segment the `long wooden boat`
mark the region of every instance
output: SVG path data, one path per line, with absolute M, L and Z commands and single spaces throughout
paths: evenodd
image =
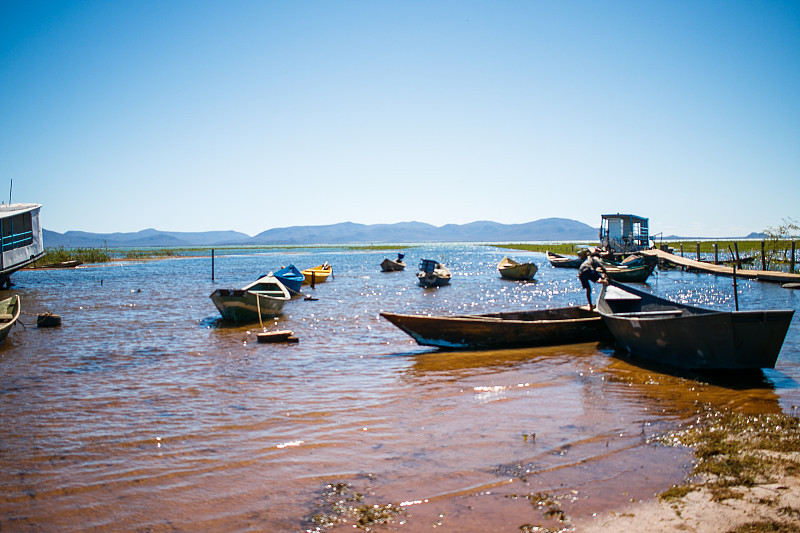
M 600 315 L 584 306 L 546 309 L 527 311 L 491 313 L 478 315 L 444 316 L 412 315 L 381 312 L 383 317 L 412 337 L 418 344 L 445 348 L 480 349 L 530 347 L 610 340 L 610 335 Z
M 304 284 L 309 284 L 313 285 L 327 281 L 328 277 L 332 274 L 332 266 L 326 262 L 321 265 L 302 270 L 302 274 L 304 275 Z
M 452 276 L 451 272 L 442 264 L 433 260 L 423 259 L 420 262 L 420 270 L 417 274 L 420 286 L 425 287 L 440 287 L 449 284 Z
M 305 278 L 304 274 L 292 264 L 281 268 L 273 274 L 290 292 L 293 295 L 300 294 L 300 290 Z
M 533 262 L 519 263 L 505 256 L 499 263 L 497 268 L 502 278 L 512 280 L 531 280 L 539 269 Z
M 4 342 L 8 335 L 12 326 L 15 324 L 18 319 L 21 312 L 21 301 L 19 295 L 14 295 L 9 298 L 0 301 L 0 343 Z
M 627 351 L 641 358 L 670 366 L 691 369 L 754 369 L 774 367 L 795 310 L 721 311 L 695 307 L 670 301 L 616 282 L 612 281 L 601 289 L 597 307 L 618 344 Z
M 240 289 L 217 289 L 210 296 L 223 318 L 236 322 L 247 322 L 280 315 L 285 303 L 290 300 L 291 296 L 288 289 L 271 273 L 261 277 L 252 283 Z
M 394 260 L 387 258 L 382 261 L 381 266 L 382 272 L 389 272 L 404 271 L 406 264 L 401 259 Z
M 546 250 L 546 256 L 551 265 L 555 267 L 562 268 L 578 268 L 582 264 L 585 259 L 580 257 L 575 258 L 563 256 Z
M 639 282 L 643 283 L 647 280 L 654 270 L 656 266 L 656 262 L 642 262 L 618 263 L 605 260 L 602 260 L 603 265 L 609 277 L 613 280 L 621 282 Z

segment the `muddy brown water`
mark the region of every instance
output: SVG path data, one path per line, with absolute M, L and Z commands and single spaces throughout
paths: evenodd
M 475 313 L 584 303 L 575 271 L 551 268 L 542 254 L 521 252 L 510 255 L 539 264 L 535 283 L 500 280 L 495 266 L 507 252 L 484 246 L 446 245 L 406 249 L 407 272 L 381 273 L 378 264 L 391 253 L 319 248 L 305 251 L 263 250 L 257 253 L 217 256 L 213 283 L 209 257 L 119 263 L 72 270 L 18 272 L 11 292 L 20 294 L 25 314 L 0 350 L 0 531 L 307 531 L 319 527 L 310 517 L 331 511 L 323 505 L 328 485 L 345 484 L 369 505 L 403 505 L 404 511 L 394 523 L 372 529 L 407 531 L 519 531 L 524 524 L 550 525 L 531 495 L 548 494 L 570 516 L 586 516 L 654 495 L 685 478 L 692 457 L 686 450 L 653 445 L 649 438 L 689 419 L 704 405 L 754 412 L 792 412 L 800 402 L 800 327 L 795 316 L 776 368 L 743 378 L 679 375 L 637 365 L 609 346 L 593 343 L 533 349 L 451 352 L 422 347 L 379 316 L 379 312 Z M 301 341 L 297 344 L 258 344 L 259 324 L 235 325 L 222 322 L 208 295 L 217 287 L 241 287 L 261 274 L 292 262 L 302 269 L 325 261 L 334 265 L 334 278 L 307 291 L 317 299 L 290 301 L 281 318 L 267 322 L 268 329 L 292 329 Z M 676 271 L 658 271 L 646 286 L 656 293 L 705 306 L 730 310 L 734 304 L 730 279 Z M 740 281 L 740 308 L 800 308 L 800 293 L 769 284 Z M 454 274 L 451 286 L 422 290 L 415 282 L 415 264 L 423 257 L 444 262 Z M 62 315 L 61 328 L 35 328 L 35 314 L 49 311 Z M 330 530 L 352 530 L 353 519 Z

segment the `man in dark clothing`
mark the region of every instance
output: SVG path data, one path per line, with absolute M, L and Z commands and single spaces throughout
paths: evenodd
M 587 300 L 590 310 L 595 309 L 591 299 L 591 286 L 590 282 L 599 282 L 602 284 L 607 284 L 609 279 L 606 271 L 599 257 L 599 253 L 595 251 L 583 262 L 579 268 L 578 275 L 582 286 L 586 291 Z

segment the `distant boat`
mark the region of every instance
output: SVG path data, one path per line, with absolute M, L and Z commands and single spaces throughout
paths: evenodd
M 542 346 L 611 340 L 610 335 L 600 315 L 584 306 L 546 309 L 527 311 L 491 313 L 477 315 L 445 316 L 412 315 L 389 313 L 380 313 L 383 317 L 412 337 L 418 344 L 443 348 L 478 349 L 487 349 Z
M 451 272 L 442 264 L 433 260 L 421 259 L 419 268 L 420 272 L 416 273 L 421 287 L 439 287 L 449 284 L 451 279 Z
M 0 287 L 10 285 L 10 276 L 18 270 L 39 259 L 45 253 L 39 216 L 41 204 L 30 204 L 10 203 L 0 205 Z
M 602 287 L 598 300 L 597 309 L 619 345 L 634 355 L 660 364 L 689 369 L 757 369 L 774 367 L 795 310 L 720 311 L 695 307 L 670 301 L 616 282 L 612 281 Z
M 273 274 L 281 283 L 289 289 L 290 293 L 294 295 L 300 293 L 300 290 L 305 278 L 302 272 L 292 264 L 281 268 Z
M 504 279 L 515 280 L 531 280 L 539 269 L 533 262 L 523 263 L 519 263 L 505 256 L 500 262 L 497 267 L 500 274 Z
M 317 283 L 325 282 L 332 273 L 332 266 L 326 262 L 321 265 L 303 270 L 302 273 L 304 276 L 304 284 L 311 284 L 312 286 Z
M 404 254 L 398 253 L 398 256 L 396 260 L 394 260 L 387 258 L 383 260 L 380 266 L 383 272 L 392 272 L 401 271 L 405 269 L 406 264 L 403 262 Z
M 579 268 L 585 259 L 585 257 L 580 257 L 574 258 L 561 255 L 548 251 L 546 251 L 546 257 L 552 266 L 560 268 Z
M 236 322 L 245 322 L 258 320 L 265 317 L 273 317 L 281 314 L 284 304 L 291 298 L 288 289 L 271 273 L 261 277 L 254 282 L 240 289 L 217 289 L 210 296 L 223 318 Z
M 14 325 L 19 317 L 21 310 L 21 303 L 19 295 L 14 295 L 9 298 L 0 301 L 0 343 L 4 342 L 8 335 L 12 326 Z

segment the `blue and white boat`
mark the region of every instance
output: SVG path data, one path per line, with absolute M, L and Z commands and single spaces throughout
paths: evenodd
M 292 295 L 300 294 L 301 287 L 305 278 L 302 272 L 292 264 L 281 268 L 273 274 L 283 285 L 287 287 Z

